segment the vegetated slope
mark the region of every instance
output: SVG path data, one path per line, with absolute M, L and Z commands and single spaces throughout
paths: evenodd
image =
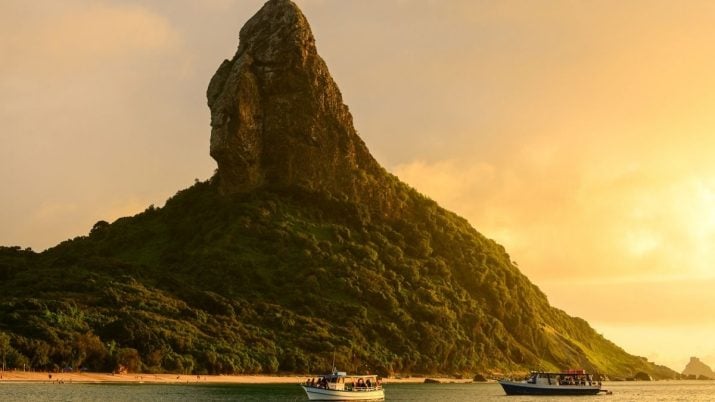
M 386 373 L 487 373 L 579 367 L 624 378 L 642 370 L 662 379 L 675 373 L 629 354 L 593 331 L 583 319 L 573 318 L 550 306 L 545 296 L 512 263 L 503 247 L 479 234 L 466 221 L 392 178 L 390 190 L 402 200 L 402 217 L 395 219 L 375 217 L 365 206 L 296 188 L 272 188 L 245 194 L 221 195 L 215 182 L 198 183 L 172 197 L 163 208 L 151 208 L 133 217 L 120 219 L 113 223 L 98 222 L 88 236 L 67 241 L 40 254 L 16 248 L 0 248 L 0 330 L 10 337 L 6 358 L 10 366 L 46 369 L 83 366 L 95 370 L 113 370 L 120 364 L 134 370 L 203 373 L 238 373 L 315 372 L 329 369 L 333 356 L 341 369 Z
M 306 18 L 290 0 L 271 0 L 241 29 L 239 49 L 231 60 L 223 61 L 206 91 L 212 118 L 211 153 L 220 167 L 212 180 L 181 191 L 160 209 L 152 207 L 133 217 L 95 224 L 88 237 L 79 237 L 39 254 L 16 248 L 0 248 L 0 351 L 11 367 L 29 366 L 35 369 L 87 368 L 108 371 L 124 365 L 128 370 L 216 373 L 316 372 L 329 369 L 334 354 L 336 366 L 352 371 L 419 373 L 489 373 L 577 367 L 624 377 L 642 371 L 659 378 L 676 374 L 630 355 L 594 332 L 587 323 L 550 307 L 545 296 L 518 271 L 503 248 L 475 231 L 466 221 L 409 188 L 379 166 L 357 134 L 350 113 L 318 52 Z

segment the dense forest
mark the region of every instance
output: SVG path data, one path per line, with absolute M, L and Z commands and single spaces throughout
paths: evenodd
M 383 373 L 500 374 L 538 368 L 551 369 L 578 367 L 625 378 L 641 370 L 661 379 L 674 376 L 674 372 L 627 353 L 597 333 L 585 322 L 550 306 L 545 295 L 516 268 L 502 246 L 478 233 L 466 221 L 388 175 L 392 193 L 396 194 L 403 212 L 398 219 L 377 216 L 361 204 L 297 188 L 268 188 L 245 194 L 221 195 L 214 180 L 199 182 L 168 200 L 163 208 L 150 207 L 136 216 L 95 223 L 88 235 L 69 240 L 41 253 L 14 247 L 0 247 L 0 353 L 6 367 L 46 370 L 79 369 L 108 372 L 123 367 L 132 372 L 219 373 L 311 373 L 329 370 L 334 354 L 337 367 L 350 371 Z

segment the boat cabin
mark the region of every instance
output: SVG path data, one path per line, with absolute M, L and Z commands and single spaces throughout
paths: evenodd
M 381 388 L 381 385 L 377 375 L 349 375 L 345 372 L 336 372 L 338 371 L 325 375 L 317 379 L 313 378 L 308 380 L 306 386 L 321 388 L 332 390 L 361 391 L 373 391 Z
M 558 373 L 540 372 L 532 372 L 530 376 L 527 378 L 526 382 L 530 384 L 546 385 L 557 386 L 561 385 L 582 386 L 596 386 L 600 385 L 598 381 L 595 380 L 591 374 L 587 374 L 584 370 L 566 370 L 568 371 Z

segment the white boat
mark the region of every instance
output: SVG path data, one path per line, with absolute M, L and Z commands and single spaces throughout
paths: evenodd
M 364 400 L 384 400 L 384 391 L 377 375 L 349 375 L 345 372 L 334 371 L 333 373 L 325 375 L 321 377 L 309 379 L 301 385 L 310 400 L 320 400 L 324 401 L 337 400 L 341 401 Z
M 521 381 L 501 380 L 499 382 L 507 395 L 595 395 L 602 392 L 607 393 L 611 393 L 601 388 L 601 382 L 594 379 L 592 375 L 587 373 L 583 370 L 579 369 L 556 373 L 548 372 L 532 372 L 530 376 L 525 380 Z

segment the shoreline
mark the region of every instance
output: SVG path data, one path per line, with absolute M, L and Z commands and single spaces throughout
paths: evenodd
M 152 374 L 140 373 L 120 374 L 87 372 L 57 373 L 37 372 L 5 371 L 0 373 L 0 383 L 53 383 L 57 384 L 84 383 L 133 383 L 140 384 L 144 383 L 151 384 L 298 384 L 304 382 L 309 378 L 321 377 L 317 374 L 309 375 L 200 375 L 178 374 Z M 382 383 L 424 383 L 425 379 L 431 379 L 446 383 L 460 383 L 471 382 L 473 380 L 423 376 L 425 377 L 416 377 L 384 378 Z

